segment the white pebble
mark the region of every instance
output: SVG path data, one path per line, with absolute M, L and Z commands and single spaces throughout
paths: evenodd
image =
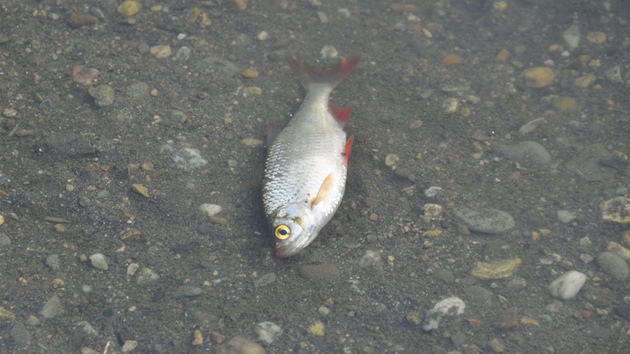
M 138 274 L 137 280 L 137 284 L 140 285 L 146 285 L 150 283 L 154 282 L 160 279 L 160 277 L 156 272 L 149 268 L 142 268 Z
M 139 264 L 137 263 L 130 263 L 127 269 L 127 276 L 132 276 L 135 274 L 139 267 Z
M 572 298 L 576 296 L 585 283 L 587 278 L 585 274 L 573 270 L 566 273 L 559 277 L 550 284 L 548 288 L 553 296 L 560 299 L 567 300 Z
M 262 32 L 258 33 L 257 38 L 259 41 L 264 41 L 268 39 L 268 33 L 265 31 L 260 31 Z
M 96 253 L 89 256 L 90 261 L 92 266 L 98 269 L 104 270 L 108 270 L 108 264 L 107 259 L 104 255 L 100 253 Z
M 131 340 L 126 340 L 121 350 L 123 353 L 127 353 L 130 352 L 136 348 L 138 344 L 137 341 Z
M 278 334 L 280 334 L 282 331 L 281 327 L 274 323 L 267 321 L 261 322 L 256 325 L 255 331 L 261 341 L 270 344 L 274 341 Z
M 200 211 L 201 211 L 207 215 L 207 216 L 212 217 L 216 215 L 221 212 L 222 208 L 220 205 L 212 204 L 208 203 L 204 203 L 199 207 Z
M 322 57 L 322 59 L 331 58 L 337 58 L 339 54 L 336 48 L 331 45 L 326 45 L 321 49 L 320 53 Z
M 427 312 L 423 325 L 423 329 L 426 331 L 430 331 L 438 328 L 440 319 L 444 316 L 450 314 L 459 315 L 463 314 L 466 306 L 464 302 L 460 298 L 456 297 L 449 297 L 440 301 L 435 305 L 433 309 Z
M 560 221 L 565 224 L 570 222 L 576 219 L 576 215 L 573 213 L 569 211 L 565 210 L 558 210 L 557 212 L 557 216 Z
M 426 197 L 431 198 L 433 198 L 442 192 L 444 190 L 440 187 L 434 186 L 432 186 L 427 189 L 426 189 L 424 193 Z
M 320 306 L 318 309 L 318 313 L 323 316 L 328 316 L 329 312 L 330 314 L 330 309 L 325 306 Z
M 566 44 L 570 50 L 574 50 L 575 49 L 579 46 L 580 40 L 580 29 L 578 25 L 574 24 L 571 26 L 561 34 Z

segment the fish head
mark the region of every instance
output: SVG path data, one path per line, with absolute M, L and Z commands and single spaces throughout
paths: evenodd
M 316 219 L 311 208 L 310 203 L 292 203 L 278 209 L 271 221 L 272 230 L 276 244 L 276 256 L 281 259 L 290 257 L 296 254 L 309 245 L 317 236 L 319 230 L 317 227 Z

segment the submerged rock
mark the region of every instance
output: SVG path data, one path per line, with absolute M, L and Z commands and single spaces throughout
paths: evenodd
M 526 141 L 513 145 L 496 145 L 495 148 L 498 154 L 506 158 L 520 163 L 528 167 L 538 167 L 546 165 L 551 162 L 551 157 L 548 151 L 539 143 L 532 141 Z
M 585 274 L 572 270 L 564 274 L 553 281 L 548 287 L 553 297 L 558 298 L 565 300 L 569 299 L 574 298 L 581 289 L 585 283 L 587 278 Z
M 512 216 L 505 212 L 496 209 L 486 208 L 479 208 L 473 209 L 461 206 L 453 209 L 453 214 L 464 222 L 471 231 L 490 234 L 497 234 L 511 229 L 515 226 L 515 222 Z

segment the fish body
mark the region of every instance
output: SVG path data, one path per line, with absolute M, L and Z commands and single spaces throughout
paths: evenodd
M 341 202 L 345 189 L 348 160 L 350 156 L 353 138 L 347 139 L 343 127 L 350 113 L 350 108 L 329 107 L 329 96 L 332 91 L 355 67 L 359 58 L 343 59 L 337 66 L 321 71 L 314 69 L 304 62 L 292 56 L 289 60 L 289 66 L 306 90 L 306 95 L 301 106 L 287 125 L 275 138 L 270 146 L 266 163 L 263 190 L 263 201 L 265 213 L 272 230 L 276 245 L 276 257 L 283 258 L 293 256 L 306 247 L 316 238 L 319 232 L 331 219 Z

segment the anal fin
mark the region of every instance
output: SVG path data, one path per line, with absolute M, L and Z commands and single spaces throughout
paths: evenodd
M 340 123 L 345 124 L 349 118 L 349 117 L 351 113 L 351 108 L 350 106 L 344 107 L 339 107 L 335 105 L 331 104 L 329 107 L 331 112 L 333 115 Z

